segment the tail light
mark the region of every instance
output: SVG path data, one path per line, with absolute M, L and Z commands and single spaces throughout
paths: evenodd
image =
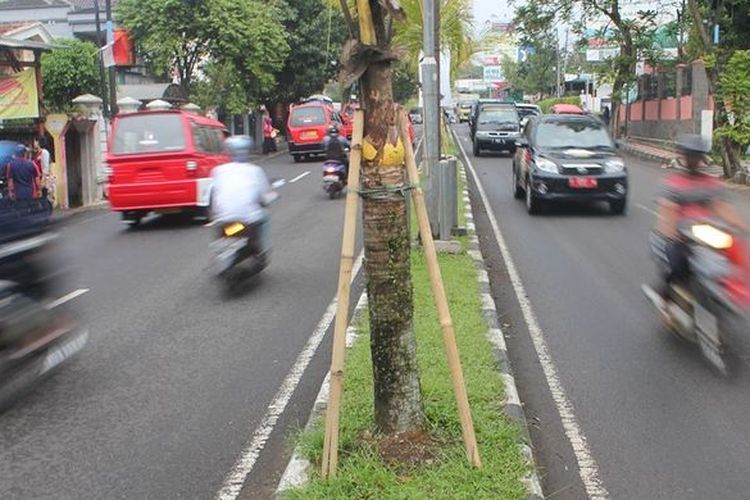
M 231 237 L 237 235 L 245 229 L 245 225 L 241 223 L 233 223 L 223 228 L 224 236 Z
M 193 160 L 188 160 L 186 163 L 186 170 L 192 172 L 197 170 L 198 169 L 198 165 L 197 161 Z

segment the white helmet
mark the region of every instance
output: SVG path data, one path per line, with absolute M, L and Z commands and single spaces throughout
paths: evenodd
M 252 138 L 246 135 L 236 135 L 228 138 L 225 142 L 225 147 L 228 154 L 229 154 L 233 161 L 243 163 L 249 161 L 250 153 L 253 147 L 253 142 Z

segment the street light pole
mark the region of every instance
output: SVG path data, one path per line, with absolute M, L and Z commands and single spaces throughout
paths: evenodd
M 109 76 L 110 112 L 113 117 L 117 112 L 117 93 L 115 76 L 115 67 L 113 66 L 109 68 Z M 105 0 L 106 20 L 107 44 L 113 44 L 113 28 L 112 11 L 111 0 Z
M 423 0 L 423 51 L 424 55 L 421 65 L 423 98 L 424 102 L 424 124 L 423 128 L 424 138 L 423 162 L 425 174 L 429 177 L 439 158 L 439 115 L 437 62 L 435 33 L 436 19 L 436 0 Z
M 103 103 L 103 112 L 104 116 L 109 117 L 110 115 L 109 111 L 110 107 L 106 89 L 106 78 L 101 49 L 102 47 L 102 40 L 100 22 L 100 15 L 99 0 L 94 0 L 96 31 L 97 40 L 96 44 L 99 49 L 98 56 L 98 60 L 100 80 L 100 92 Z

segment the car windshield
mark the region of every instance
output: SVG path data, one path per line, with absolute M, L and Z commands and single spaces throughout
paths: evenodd
M 574 120 L 569 121 L 555 121 L 543 122 L 537 127 L 535 135 L 537 145 L 542 148 L 555 149 L 577 148 L 582 149 L 613 149 L 614 145 L 604 126 L 591 120 Z
M 165 113 L 163 114 L 148 114 L 125 116 L 118 120 L 113 143 L 112 154 L 117 155 L 182 151 L 185 147 L 184 131 L 180 115 L 175 113 Z
M 479 117 L 479 124 L 486 124 L 495 123 L 499 124 L 510 123 L 518 123 L 518 115 L 516 111 L 509 107 L 488 107 L 486 106 L 481 109 Z
M 322 107 L 306 107 L 304 108 L 297 108 L 292 110 L 291 117 L 291 126 L 306 126 L 321 125 L 325 123 L 325 113 Z
M 523 118 L 529 116 L 535 116 L 538 114 L 537 110 L 533 108 L 520 107 L 516 109 L 518 113 L 521 118 Z

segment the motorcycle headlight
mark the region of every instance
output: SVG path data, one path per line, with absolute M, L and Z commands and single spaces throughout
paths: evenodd
M 696 240 L 712 248 L 721 250 L 730 248 L 733 244 L 733 239 L 732 235 L 721 230 L 709 224 L 702 224 L 700 225 L 693 225 L 691 228 L 691 233 Z
M 546 172 L 557 173 L 559 172 L 558 167 L 556 163 L 550 160 L 545 158 L 540 157 L 535 159 L 535 165 L 541 170 Z
M 625 167 L 624 161 L 619 158 L 613 158 L 605 161 L 605 170 L 610 173 L 614 173 L 623 171 Z

